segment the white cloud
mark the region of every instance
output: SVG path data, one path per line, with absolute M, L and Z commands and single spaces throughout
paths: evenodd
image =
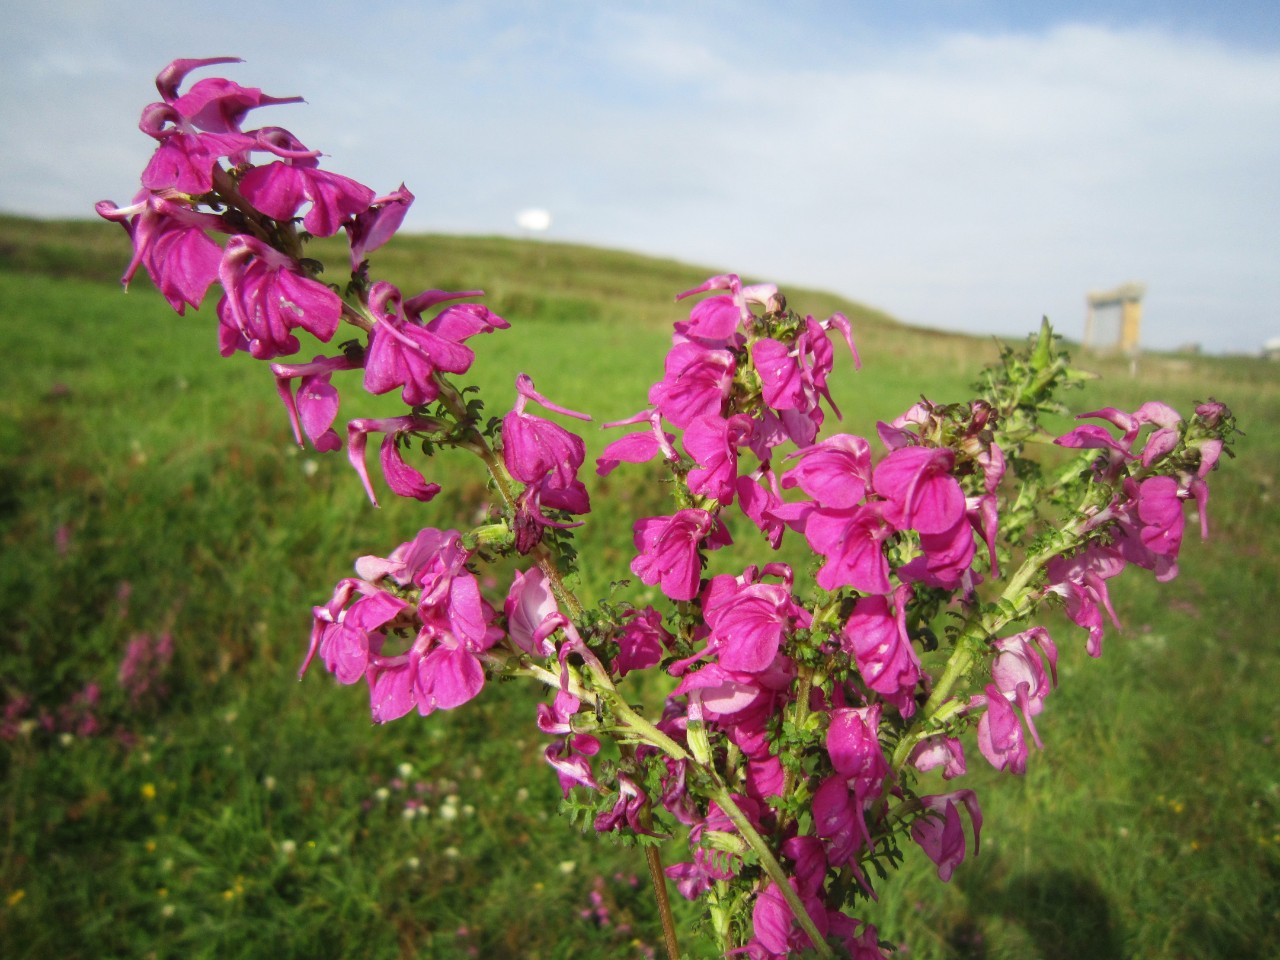
M 1210 349 L 1249 348 L 1278 333 L 1280 292 L 1280 56 L 1156 30 L 1067 25 L 1035 33 L 903 33 L 912 40 L 754 7 L 751 20 L 734 20 L 730 6 L 688 16 L 570 4 L 371 5 L 354 19 L 348 5 L 315 3 L 304 22 L 271 3 L 242 5 L 259 13 L 255 32 L 240 31 L 235 4 L 201 30 L 200 50 L 174 48 L 174 5 L 141 0 L 117 15 L 100 4 L 44 3 L 1 45 L 0 208 L 65 216 L 85 213 L 100 198 L 128 199 L 148 146 L 133 127 L 155 71 L 171 56 L 235 53 L 249 60 L 231 75 L 276 94 L 302 93 L 308 104 L 264 113 L 331 155 L 333 167 L 386 191 L 404 179 L 419 197 L 409 226 L 467 232 L 510 232 L 512 212 L 537 203 L 555 210 L 557 236 L 658 253 L 840 291 L 920 323 L 979 331 L 1020 332 L 1049 312 L 1068 333 L 1081 331 L 1084 291 L 1134 278 L 1148 282 L 1147 341 L 1162 347 L 1199 339 Z

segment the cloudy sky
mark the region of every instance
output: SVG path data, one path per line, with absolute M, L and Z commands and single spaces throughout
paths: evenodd
M 1085 292 L 1134 280 L 1147 283 L 1143 342 L 1156 349 L 1197 341 L 1210 351 L 1250 350 L 1280 333 L 1280 6 L 1272 0 L 1043 4 L 990 0 L 684 3 L 524 2 L 240 2 L 44 0 L 6 18 L 0 60 L 0 211 L 48 216 L 87 216 L 97 199 L 129 200 L 152 143 L 135 128 L 157 70 L 174 57 L 241 56 L 225 75 L 275 95 L 302 94 L 308 103 L 256 112 L 254 123 L 282 125 L 329 156 L 329 166 L 384 192 L 405 181 L 418 198 L 407 224 L 414 231 L 516 234 L 516 212 L 541 206 L 554 216 L 548 236 L 668 256 L 790 283 L 830 288 L 918 324 L 975 332 L 1020 333 L 1048 314 L 1067 335 L 1082 335 Z

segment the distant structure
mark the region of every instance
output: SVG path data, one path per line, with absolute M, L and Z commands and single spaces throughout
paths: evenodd
M 1131 356 L 1137 353 L 1140 345 L 1141 303 L 1146 291 L 1145 284 L 1130 282 L 1110 290 L 1090 292 L 1087 296 L 1087 309 L 1084 340 L 1084 347 L 1100 352 L 1119 352 Z

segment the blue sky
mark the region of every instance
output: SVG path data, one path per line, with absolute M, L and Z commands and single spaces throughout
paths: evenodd
M 1280 333 L 1280 5 L 1273 3 L 1158 3 L 1135 0 L 1055 5 L 957 0 L 887 3 L 414 3 L 132 2 L 49 0 L 8 19 L 0 55 L 0 211 L 85 217 L 97 199 L 129 200 L 151 146 L 135 126 L 158 68 L 177 56 L 239 55 L 247 60 L 226 75 L 276 95 L 302 94 L 307 104 L 258 112 L 255 122 L 285 125 L 342 171 L 383 192 L 405 181 L 418 197 L 407 226 L 418 231 L 516 234 L 516 212 L 538 206 L 552 212 L 551 238 L 636 250 L 849 295 L 915 323 L 977 333 L 1030 331 L 1045 313 L 1069 336 L 1082 334 L 1085 291 L 1137 280 L 1148 284 L 1143 341 L 1158 349 L 1195 341 L 1212 351 L 1251 350 Z

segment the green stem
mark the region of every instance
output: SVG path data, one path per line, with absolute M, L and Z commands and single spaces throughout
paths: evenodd
M 731 820 L 742 837 L 756 854 L 764 871 L 777 887 L 789 906 L 795 918 L 811 941 L 818 956 L 826 958 L 834 958 L 834 954 L 805 908 L 797 893 L 792 887 L 785 871 L 774 855 L 768 844 L 734 801 L 726 786 L 717 781 L 708 795 Z
M 901 769 L 916 744 L 939 729 L 941 721 L 947 719 L 961 708 L 954 706 L 943 712 L 958 682 L 968 673 L 976 659 L 986 652 L 989 639 L 1011 622 L 1024 619 L 1034 611 L 1037 601 L 1028 597 L 1028 588 L 1049 561 L 1078 545 L 1083 537 L 1087 520 L 1082 515 L 1063 529 L 1063 538 L 1052 548 L 1043 550 L 1025 559 L 1000 596 L 995 608 L 1003 612 L 987 614 L 972 624 L 959 638 L 943 672 L 910 732 L 902 737 L 895 749 L 892 760 L 894 769 Z

